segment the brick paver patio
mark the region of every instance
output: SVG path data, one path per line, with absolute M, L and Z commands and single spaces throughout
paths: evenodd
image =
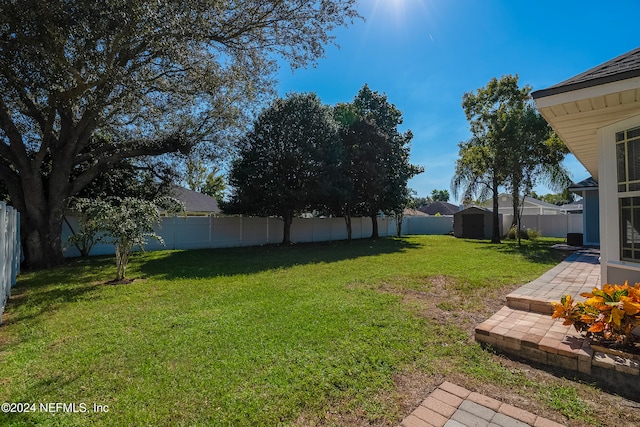
M 536 362 L 575 371 L 590 375 L 594 364 L 599 365 L 599 358 L 609 359 L 610 364 L 622 364 L 629 363 L 603 355 L 596 357 L 588 342 L 571 326 L 564 326 L 561 321 L 552 319 L 550 315 L 553 311 L 551 302 L 560 300 L 563 295 L 570 294 L 577 300 L 585 299 L 579 296 L 584 292 L 589 292 L 600 285 L 600 275 L 599 252 L 595 250 L 583 250 L 576 252 L 535 280 L 521 287 L 507 296 L 507 305 L 491 317 L 476 327 L 476 340 L 502 351 Z
M 583 250 L 574 253 L 537 279 L 523 286 L 507 296 L 507 305 L 476 328 L 476 341 L 488 344 L 497 349 L 537 362 L 589 374 L 595 369 L 603 368 L 609 371 L 640 375 L 640 361 L 622 359 L 593 351 L 587 342 L 570 326 L 563 326 L 561 322 L 551 318 L 552 309 L 551 302 L 560 300 L 563 295 L 570 294 L 578 300 L 581 292 L 589 292 L 600 284 L 599 252 L 595 250 Z M 430 394 L 416 410 L 402 421 L 401 427 L 444 427 L 486 426 L 523 427 L 529 426 L 542 427 L 559 427 L 561 424 L 468 390 L 446 381 Z

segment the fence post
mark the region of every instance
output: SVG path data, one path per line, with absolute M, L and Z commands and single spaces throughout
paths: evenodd
M 5 202 L 0 202 L 0 303 L 0 322 L 6 303 L 10 296 L 10 290 L 16 283 L 16 277 L 19 271 L 20 254 L 19 227 L 19 214 L 14 208 L 7 206 Z
M 209 218 L 209 229 L 208 246 L 211 247 L 212 247 L 213 235 L 213 214 L 210 214 L 208 218 Z
M 9 285 L 7 282 L 7 271 L 8 267 L 7 262 L 9 258 L 8 247 L 8 231 L 7 227 L 8 223 L 6 219 L 6 205 L 4 202 L 0 202 L 0 279 L 0 319 L 1 321 L 1 316 L 4 310 L 5 304 L 10 294 Z
M 22 253 L 20 237 L 20 212 L 16 210 L 14 212 L 14 245 L 13 258 L 12 281 L 12 286 L 15 286 L 17 281 L 17 276 L 20 272 L 21 255 Z

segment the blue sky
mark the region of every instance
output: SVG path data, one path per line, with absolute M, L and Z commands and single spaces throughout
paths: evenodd
M 639 46 L 640 38 L 636 22 L 640 12 L 640 0 L 593 1 L 537 0 L 360 0 L 358 8 L 365 21 L 356 21 L 351 27 L 335 30 L 336 41 L 341 47 L 327 46 L 326 58 L 319 60 L 316 67 L 292 71 L 288 66 L 283 66 L 279 73 L 278 95 L 283 96 L 289 92 L 316 92 L 327 105 L 351 101 L 365 82 L 374 90 L 385 94 L 403 113 L 404 123 L 401 130 L 411 129 L 413 134 L 411 162 L 424 166 L 425 172 L 408 183 L 421 196 L 430 195 L 433 189 L 449 189 L 458 153 L 458 143 L 471 137 L 461 104 L 463 94 L 485 86 L 491 78 L 518 73 L 521 86 L 529 83 L 535 91 L 551 86 Z M 582 165 L 571 155 L 566 162 L 575 182 L 586 178 L 588 174 Z M 539 186 L 536 190 L 545 194 L 549 190 Z

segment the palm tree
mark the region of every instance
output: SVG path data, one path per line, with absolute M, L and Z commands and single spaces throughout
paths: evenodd
M 561 191 L 568 187 L 571 183 L 569 171 L 561 163 L 569 152 L 566 146 L 552 130 L 544 119 L 530 103 L 523 110 L 515 143 L 507 155 L 508 171 L 506 183 L 511 192 L 513 204 L 513 218 L 512 227 L 517 226 L 518 243 L 520 243 L 522 208 L 525 198 L 531 194 L 534 186 L 540 183 L 544 184 L 554 191 Z
M 472 137 L 468 141 L 459 143 L 460 149 L 455 171 L 451 184 L 452 193 L 456 199 L 462 193 L 462 200 L 486 199 L 491 195 L 493 203 L 493 216 L 492 220 L 493 226 L 491 243 L 500 243 L 500 234 L 498 204 L 499 187 L 503 182 L 502 174 L 495 156 L 492 156 L 490 148 L 482 138 Z

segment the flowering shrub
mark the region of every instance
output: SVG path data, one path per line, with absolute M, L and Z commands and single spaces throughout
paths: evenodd
M 128 197 L 126 198 L 92 199 L 77 199 L 73 205 L 74 209 L 84 215 L 83 224 L 92 226 L 81 232 L 92 236 L 93 242 L 105 241 L 114 244 L 116 256 L 116 281 L 124 281 L 128 262 L 131 253 L 136 246 L 143 250 L 148 238 L 154 238 L 164 245 L 163 239 L 155 233 L 153 226 L 160 222 L 160 211 L 173 212 L 184 210 L 183 204 L 172 197 L 164 197 L 154 201 L 149 201 Z
M 565 318 L 564 325 L 573 325 L 578 332 L 587 332 L 595 342 L 612 342 L 624 345 L 631 345 L 640 341 L 640 337 L 632 333 L 633 329 L 640 324 L 640 282 L 631 287 L 626 282 L 623 286 L 606 284 L 600 289 L 596 288 L 590 293 L 584 293 L 580 295 L 588 299 L 583 302 L 577 302 L 569 295 L 563 296 L 560 303 L 556 302 L 552 303 L 554 310 L 552 318 Z

